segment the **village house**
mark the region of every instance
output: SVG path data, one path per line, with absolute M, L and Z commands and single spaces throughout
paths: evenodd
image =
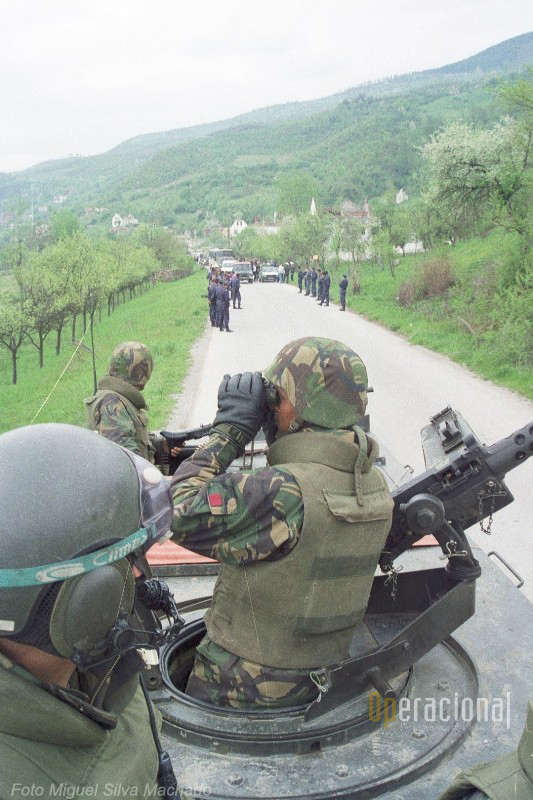
M 117 212 L 112 219 L 112 228 L 114 231 L 127 228 L 136 227 L 139 225 L 139 222 L 133 215 L 129 214 L 125 217 L 121 217 Z
M 233 238 L 243 231 L 247 227 L 247 223 L 243 219 L 239 220 L 235 220 L 229 228 L 229 238 Z

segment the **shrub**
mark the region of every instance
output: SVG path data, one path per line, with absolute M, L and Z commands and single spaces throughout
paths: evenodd
M 448 257 L 443 254 L 423 263 L 412 277 L 400 285 L 396 299 L 400 306 L 405 307 L 425 298 L 432 298 L 444 296 L 447 291 L 455 282 L 453 271 Z
M 411 305 L 420 298 L 419 289 L 416 282 L 412 279 L 406 281 L 400 285 L 396 299 L 399 305 L 403 307 L 406 307 Z
M 423 264 L 421 270 L 421 276 L 423 297 L 438 297 L 444 295 L 451 286 L 455 283 L 454 276 L 448 256 L 440 256 Z

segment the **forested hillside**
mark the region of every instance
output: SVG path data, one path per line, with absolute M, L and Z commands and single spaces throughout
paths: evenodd
M 347 198 L 356 202 L 379 197 L 392 185 L 416 194 L 421 186 L 422 162 L 419 149 L 443 123 L 455 120 L 486 127 L 495 123 L 502 112 L 495 100 L 494 90 L 503 76 L 520 73 L 525 64 L 533 62 L 533 34 L 525 34 L 500 44 L 457 64 L 358 86 L 332 96 L 307 103 L 292 103 L 254 111 L 231 120 L 134 138 L 101 155 L 47 162 L 20 173 L 0 175 L 0 210 L 12 209 L 18 200 L 29 205 L 31 178 L 35 206 L 52 203 L 54 195 L 69 192 L 65 206 L 80 214 L 88 206 L 102 206 L 121 213 L 132 213 L 141 220 L 183 228 L 198 225 L 210 215 L 227 224 L 236 214 L 250 221 L 254 216 L 270 216 L 278 206 L 280 180 L 296 171 L 303 171 L 316 186 L 317 200 L 324 205 L 333 205 Z

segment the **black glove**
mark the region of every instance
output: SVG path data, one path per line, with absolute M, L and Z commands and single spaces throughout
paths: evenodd
M 240 431 L 248 442 L 253 439 L 261 427 L 264 417 L 266 404 L 265 395 L 265 389 L 261 373 L 246 372 L 232 376 L 225 375 L 220 385 L 218 393 L 218 410 L 213 423 L 213 428 L 225 423 Z

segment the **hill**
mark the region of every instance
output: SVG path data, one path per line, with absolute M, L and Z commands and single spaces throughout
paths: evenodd
M 65 205 L 81 214 L 86 206 L 106 206 L 111 212 L 132 213 L 141 220 L 182 226 L 199 224 L 214 212 L 224 223 L 237 214 L 249 219 L 274 212 L 278 198 L 277 179 L 294 169 L 305 170 L 321 185 L 320 201 L 329 204 L 348 198 L 357 202 L 378 196 L 391 184 L 416 191 L 419 184 L 420 161 L 417 149 L 444 121 L 454 117 L 481 125 L 492 124 L 501 113 L 495 104 L 493 90 L 501 76 L 519 72 L 533 60 L 533 32 L 503 42 L 456 64 L 360 85 L 330 96 L 303 103 L 289 103 L 256 110 L 231 119 L 176 130 L 135 137 L 98 156 L 49 161 L 19 173 L 0 174 L 0 210 L 8 209 L 19 196 L 29 200 L 32 180 L 34 204 L 51 206 L 54 195 L 70 192 Z

